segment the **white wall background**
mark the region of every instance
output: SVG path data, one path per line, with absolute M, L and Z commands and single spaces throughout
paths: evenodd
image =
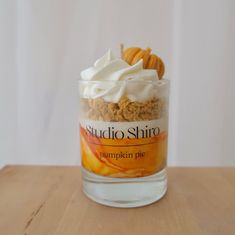
M 171 108 L 169 152 L 169 165 L 214 165 L 235 165 L 235 154 L 234 150 L 235 142 L 235 104 L 235 73 L 233 69 L 235 58 L 235 18 L 234 13 L 235 5 L 233 0 L 116 0 L 14 0 L 10 1 L 0 0 L 0 76 L 2 85 L 0 87 L 0 165 L 13 163 L 30 164 L 79 164 L 79 153 L 77 123 L 78 110 L 76 81 L 81 70 L 89 66 L 109 48 L 118 52 L 119 43 L 123 42 L 127 46 L 137 45 L 144 47 L 149 46 L 164 59 L 167 69 L 167 75 L 171 80 Z

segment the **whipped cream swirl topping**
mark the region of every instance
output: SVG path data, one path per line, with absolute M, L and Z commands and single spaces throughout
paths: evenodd
M 81 76 L 82 80 L 87 81 L 95 81 L 93 82 L 88 82 L 81 85 L 80 91 L 83 98 L 103 98 L 105 101 L 117 103 L 124 95 L 128 97 L 131 101 L 144 101 L 155 96 L 157 91 L 154 85 L 145 81 L 158 81 L 158 76 L 156 70 L 147 69 L 143 69 L 143 61 L 141 60 L 135 64 L 131 66 L 121 59 L 115 59 L 110 50 L 104 55 L 104 56 L 97 60 L 93 66 L 81 72 Z

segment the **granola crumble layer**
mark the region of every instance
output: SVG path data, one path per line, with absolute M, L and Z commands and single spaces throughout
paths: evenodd
M 95 99 L 91 99 L 81 98 L 81 108 L 83 115 L 87 118 L 92 120 L 107 121 L 117 122 L 134 121 L 141 121 L 158 119 L 161 117 L 163 108 L 163 103 L 161 99 L 155 97 L 143 102 L 133 101 L 129 100 L 126 96 L 123 96 L 118 103 L 107 102 L 100 98 Z

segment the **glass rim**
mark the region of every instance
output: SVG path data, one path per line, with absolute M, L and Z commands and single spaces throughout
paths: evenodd
M 85 84 L 87 83 L 94 84 L 104 83 L 109 84 L 109 83 L 112 84 L 134 83 L 143 83 L 147 84 L 162 85 L 168 85 L 170 82 L 170 80 L 165 78 L 164 79 L 158 80 L 116 80 L 118 81 L 112 80 L 102 80 L 104 81 L 96 80 L 85 80 L 77 79 L 78 83 Z

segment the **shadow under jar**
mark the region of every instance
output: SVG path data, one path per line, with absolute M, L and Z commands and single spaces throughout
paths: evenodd
M 168 125 L 168 113 L 169 81 L 164 79 L 157 81 L 83 81 L 79 80 L 79 104 L 80 110 L 79 115 L 82 170 L 83 192 L 91 199 L 102 204 L 115 207 L 137 207 L 146 205 L 154 202 L 163 197 L 167 189 L 166 165 L 167 153 Z

